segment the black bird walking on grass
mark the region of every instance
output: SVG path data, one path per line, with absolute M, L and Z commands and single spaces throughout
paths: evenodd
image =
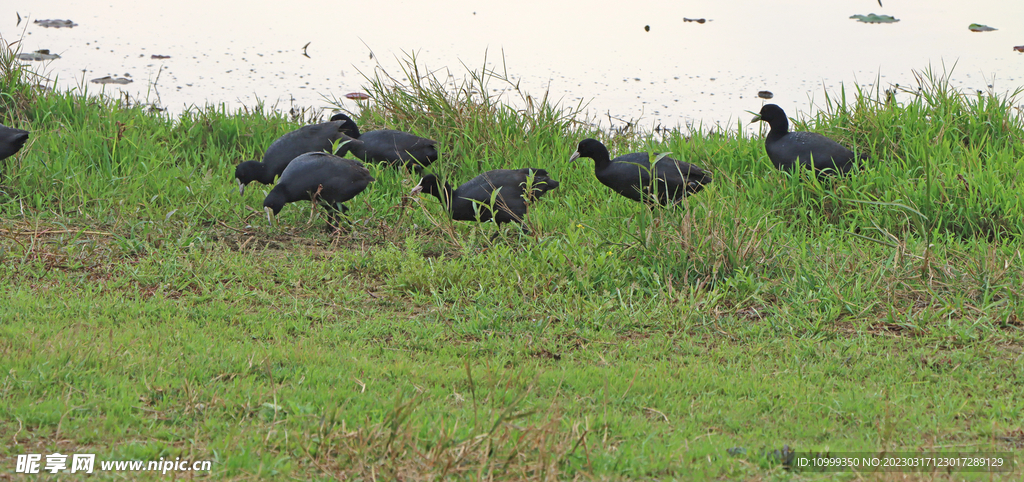
M 339 120 L 305 126 L 285 134 L 274 141 L 265 151 L 262 162 L 253 160 L 242 162 L 236 167 L 235 176 L 239 184 L 240 194 L 244 194 L 244 189 L 247 184 L 254 181 L 264 184 L 272 184 L 277 176 L 281 175 L 292 160 L 305 153 L 314 152 L 330 151 L 335 141 L 343 137 L 345 132 L 350 128 L 344 120 Z
M 24 146 L 29 137 L 29 131 L 8 127 L 0 124 L 0 161 L 15 154 Z
M 337 214 L 347 212 L 347 207 L 341 204 L 350 200 L 363 191 L 374 179 L 367 168 L 360 161 L 340 157 L 322 152 L 309 152 L 296 157 L 284 171 L 277 183 L 264 200 L 264 205 L 269 221 L 280 212 L 285 204 L 305 200 L 315 200 L 325 207 L 328 212 L 330 226 L 338 228 Z
M 766 104 L 751 122 L 765 121 L 769 123 L 770 130 L 765 140 L 765 149 L 771 162 L 780 170 L 792 170 L 798 163 L 807 168 L 812 168 L 819 175 L 829 173 L 846 173 L 853 167 L 856 155 L 849 149 L 823 135 L 811 132 L 788 132 L 789 120 L 782 108 L 775 104 Z M 867 154 L 861 154 L 859 159 L 868 160 Z
M 559 186 L 559 182 L 550 178 L 544 169 L 525 168 L 516 170 L 503 169 L 487 171 L 461 185 L 453 191 L 447 182 L 443 183 L 433 174 L 423 177 L 411 194 L 426 193 L 431 194 L 438 198 L 454 220 L 476 221 L 485 222 L 493 219 L 498 224 L 513 222 L 521 224 L 527 212 L 527 199 L 535 199 Z M 493 213 L 491 208 L 492 204 L 492 194 L 496 191 L 493 198 Z
M 570 158 L 570 163 L 581 157 L 590 158 L 595 161 L 595 175 L 600 182 L 625 197 L 649 205 L 659 204 L 665 206 L 676 204 L 688 195 L 696 193 L 712 182 L 712 177 L 708 172 L 694 165 L 665 156 L 658 159 L 652 169 L 649 153 L 644 152 L 625 154 L 612 160 L 608 151 L 604 144 L 597 140 L 588 138 L 580 142 L 577 149 Z
M 436 148 L 436 141 L 418 136 L 402 131 L 386 129 L 361 133 L 354 121 L 345 114 L 340 113 L 332 116 L 331 120 L 343 122 L 345 134 L 359 141 L 350 148 L 353 154 L 365 162 L 386 162 L 393 166 L 401 165 L 413 168 L 417 173 L 438 159 L 438 152 Z

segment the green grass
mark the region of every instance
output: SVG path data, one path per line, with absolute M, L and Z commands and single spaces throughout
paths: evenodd
M 171 119 L 140 106 L 83 92 L 43 92 L 0 51 L 0 122 L 33 131 L 27 148 L 4 163 L 0 196 L 0 326 L 0 456 L 10 474 L 16 454 L 97 452 L 99 459 L 210 459 L 215 479 L 517 479 L 851 480 L 854 474 L 814 475 L 787 471 L 771 455 L 775 450 L 1012 452 L 1024 445 L 1022 265 L 1024 132 L 1014 98 L 956 93 L 940 73 L 921 73 L 920 90 L 858 91 L 856 103 L 833 102 L 797 127 L 819 131 L 870 153 L 874 159 L 850 177 L 826 181 L 774 171 L 760 139 L 733 132 L 634 133 L 610 137 L 577 120 L 579 113 L 518 92 L 502 73 L 471 70 L 462 83 L 450 84 L 447 75 L 420 72 L 413 57 L 402 76 L 375 71 L 365 85 L 375 100 L 354 113 L 364 130 L 389 126 L 432 137 L 445 147 L 432 171 L 460 182 L 491 168 L 544 167 L 562 186 L 531 206 L 528 235 L 513 226 L 478 225 L 447 220 L 435 199 L 405 197 L 418 180 L 410 174 L 371 165 L 376 182 L 351 203 L 349 232 L 325 235 L 323 213 L 301 203 L 288 205 L 273 227 L 262 216 L 262 186 L 238 196 L 232 170 L 300 123 L 262 105 L 242 113 L 207 106 Z M 599 186 L 589 162 L 567 163 L 579 139 L 602 137 L 613 152 L 660 151 L 713 170 L 716 182 L 677 209 L 647 209 Z M 487 93 L 498 87 L 522 96 L 524 108 L 512 108 Z M 911 475 L 909 480 L 989 479 L 989 474 Z M 868 480 L 905 480 L 902 474 L 879 474 Z

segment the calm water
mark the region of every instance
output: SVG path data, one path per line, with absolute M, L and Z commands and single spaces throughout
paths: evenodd
M 505 70 L 529 93 L 539 97 L 546 91 L 566 106 L 589 101 L 588 113 L 607 125 L 635 119 L 644 127 L 724 123 L 734 125 L 762 104 L 756 93 L 768 89 L 791 116 L 806 112 L 843 84 L 913 85 L 912 70 L 952 68 L 953 84 L 964 89 L 1010 91 L 1024 84 L 1024 54 L 1013 52 L 1014 45 L 1024 45 L 1024 2 L 1017 0 L 965 1 L 959 0 L 883 0 L 884 9 L 873 0 L 690 1 L 610 2 L 488 2 L 457 0 L 364 2 L 315 0 L 300 2 L 249 0 L 150 2 L 100 0 L 10 0 L 0 5 L 0 33 L 7 42 L 23 37 L 22 51 L 49 49 L 63 58 L 36 65 L 65 87 L 103 76 L 130 76 L 135 82 L 126 86 L 88 84 L 90 91 L 124 91 L 177 112 L 190 105 L 227 102 L 235 107 L 263 102 L 280 107 L 329 107 L 328 100 L 359 89 L 377 65 L 401 78 L 398 60 L 415 51 L 420 64 L 462 78 L 467 68 L 487 67 Z M 894 24 L 864 24 L 848 18 L 851 14 L 890 14 L 901 20 Z M 32 19 L 74 19 L 78 27 L 59 29 L 39 27 Z M 987 24 L 999 30 L 977 34 L 967 30 L 970 23 Z M 707 23 L 686 23 L 683 17 L 708 19 Z M 344 100 L 347 109 L 356 109 L 355 101 Z M 170 59 L 154 60 L 150 55 L 169 55 Z

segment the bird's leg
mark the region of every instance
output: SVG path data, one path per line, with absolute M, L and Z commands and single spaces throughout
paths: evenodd
M 335 206 L 325 205 L 325 210 L 328 215 L 328 225 L 326 229 L 336 235 L 348 230 L 342 227 L 342 221 L 348 221 L 349 225 L 351 222 L 346 215 L 348 207 L 341 203 L 337 203 Z
M 315 209 L 318 202 L 319 196 L 323 189 L 323 184 L 318 185 L 316 191 L 310 193 L 311 206 L 311 210 L 310 217 L 308 223 L 312 224 L 316 209 Z

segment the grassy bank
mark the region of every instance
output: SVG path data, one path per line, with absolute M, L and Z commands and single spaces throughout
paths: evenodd
M 195 109 L 174 118 L 76 92 L 39 92 L 19 70 L 3 69 L 0 122 L 32 130 L 29 146 L 5 163 L 0 198 L 0 299 L 0 440 L 5 474 L 21 453 L 96 453 L 100 459 L 209 459 L 217 479 L 532 479 L 852 479 L 854 474 L 813 475 L 785 470 L 773 454 L 784 449 L 847 452 L 1016 451 L 1024 444 L 1022 267 L 1024 131 L 1011 99 L 958 94 L 939 75 L 922 75 L 920 90 L 861 92 L 855 104 L 830 104 L 804 126 L 870 152 L 874 160 L 848 178 L 825 182 L 776 172 L 764 153 L 763 140 L 733 132 L 603 135 L 545 100 L 531 98 L 526 109 L 513 109 L 481 93 L 504 85 L 491 75 L 471 73 L 461 85 L 446 85 L 410 66 L 405 84 L 382 73 L 366 81 L 374 101 L 355 114 L 363 128 L 395 127 L 437 139 L 444 149 L 433 171 L 459 181 L 493 168 L 544 167 L 562 186 L 530 207 L 528 236 L 517 228 L 482 225 L 450 222 L 433 199 L 405 197 L 418 180 L 409 174 L 371 165 L 376 182 L 350 204 L 353 228 L 336 236 L 323 232 L 323 213 L 305 204 L 288 205 L 275 228 L 262 218 L 263 187 L 239 197 L 232 170 L 300 123 L 272 110 Z M 646 209 L 599 186 L 589 161 L 567 164 L 577 142 L 588 135 L 605 138 L 612 152 L 664 151 L 713 171 L 715 183 L 677 209 Z M 990 479 L 988 474 L 925 475 L 881 474 L 880 480 Z

